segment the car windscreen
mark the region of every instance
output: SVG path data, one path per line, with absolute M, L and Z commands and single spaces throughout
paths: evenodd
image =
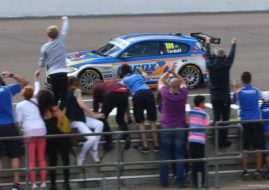
M 121 50 L 121 47 L 115 44 L 109 43 L 104 46 L 96 50 L 93 50 L 92 52 L 99 55 L 104 56 L 112 56 L 116 53 Z

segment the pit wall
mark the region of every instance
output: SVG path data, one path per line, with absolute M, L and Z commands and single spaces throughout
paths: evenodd
M 229 12 L 252 11 L 265 11 L 269 10 L 269 5 L 268 0 L 196 0 L 47 0 L 43 1 L 33 0 L 2 0 L 0 8 L 0 18 L 32 17 L 37 17 L 60 16 L 64 15 L 73 16 L 111 15 L 124 15 L 147 14 L 159 14 L 182 13 L 191 13 L 193 12 L 197 13 L 207 12 L 205 13 L 214 12 Z

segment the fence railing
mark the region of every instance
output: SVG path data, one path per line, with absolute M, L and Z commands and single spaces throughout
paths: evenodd
M 35 171 L 42 170 L 46 169 L 46 170 L 82 168 L 94 167 L 98 167 L 115 166 L 117 175 L 116 179 L 117 183 L 117 189 L 120 190 L 121 188 L 121 180 L 123 179 L 121 174 L 124 169 L 124 166 L 131 165 L 145 165 L 166 163 L 189 162 L 205 162 L 205 169 L 207 188 L 209 187 L 208 180 L 209 182 L 208 170 L 208 166 L 209 162 L 214 161 L 215 163 L 215 171 L 214 184 L 215 188 L 219 188 L 219 165 L 218 161 L 227 160 L 242 159 L 242 140 L 239 142 L 240 146 L 238 150 L 234 156 L 228 155 L 220 154 L 218 145 L 218 141 L 219 135 L 218 136 L 219 129 L 227 129 L 236 128 L 239 132 L 239 136 L 241 140 L 242 138 L 242 133 L 243 129 L 241 125 L 229 125 L 234 124 L 249 122 L 257 122 L 258 121 L 232 121 L 230 122 L 217 122 L 216 126 L 203 128 L 187 128 L 167 129 L 149 130 L 139 131 L 135 130 L 129 131 L 120 131 L 99 133 L 81 134 L 72 134 L 50 135 L 42 136 L 42 138 L 55 138 L 87 136 L 108 135 L 116 135 L 116 148 L 117 156 L 115 162 L 110 163 L 98 164 L 87 164 L 80 166 L 75 165 L 63 166 L 50 167 L 40 168 L 29 168 L 28 159 L 29 144 L 29 140 L 35 138 L 40 138 L 40 136 L 30 137 L 1 137 L 0 141 L 5 140 L 17 140 L 22 139 L 25 143 L 25 166 L 17 169 L 4 169 L 0 170 L 0 172 L 12 172 L 16 171 L 25 173 L 25 190 L 28 190 L 29 186 L 29 172 L 35 170 Z M 132 162 L 124 161 L 124 150 L 121 142 L 121 138 L 123 134 L 129 134 L 150 133 L 155 132 L 182 131 L 189 131 L 192 130 L 199 130 L 204 131 L 208 134 L 208 131 L 215 131 L 215 147 L 213 156 L 209 156 L 207 150 L 204 158 L 194 159 L 168 160 L 162 160 L 140 161 Z M 205 149 L 208 150 L 208 140 L 206 140 Z M 260 122 L 269 122 L 269 120 L 257 120 Z M 105 190 L 107 185 L 103 185 L 100 187 Z M 106 177 L 102 178 L 104 184 L 106 183 Z M 201 177 L 198 184 L 201 189 Z M 265 150 L 262 152 L 269 152 L 269 150 Z M 251 151 L 247 153 L 252 153 L 257 151 Z M 228 126 L 218 126 L 224 124 Z

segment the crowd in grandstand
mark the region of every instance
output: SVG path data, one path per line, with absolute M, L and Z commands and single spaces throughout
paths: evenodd
M 67 78 L 67 69 L 65 63 L 65 47 L 64 43 L 68 30 L 68 18 L 63 16 L 63 26 L 60 34 L 57 26 L 49 26 L 47 33 L 50 41 L 42 46 L 39 64 L 40 68 L 34 73 L 34 88 L 28 85 L 29 81 L 16 74 L 6 71 L 1 73 L 0 82 L 0 137 L 8 137 L 19 136 L 21 131 L 25 137 L 37 137 L 29 140 L 28 162 L 30 168 L 36 167 L 36 161 L 39 167 L 57 166 L 57 155 L 61 155 L 63 166 L 69 166 L 70 141 L 69 137 L 45 139 L 43 135 L 62 134 L 59 126 L 64 124 L 66 115 L 70 123 L 71 127 L 76 129 L 81 134 L 85 134 L 107 132 L 111 130 L 107 120 L 113 108 L 117 108 L 116 120 L 121 131 L 128 131 L 128 125 L 124 118 L 128 107 L 129 92 L 132 96 L 134 111 L 134 118 L 139 130 L 145 130 L 145 123 L 144 110 L 147 110 L 147 119 L 152 130 L 156 129 L 157 113 L 155 95 L 147 84 L 147 73 L 140 69 L 135 74 L 127 64 L 121 65 L 119 80 L 111 82 L 98 81 L 93 88 L 93 111 L 83 100 L 78 79 L 74 78 Z M 188 144 L 190 158 L 203 158 L 205 154 L 205 146 L 206 136 L 205 131 L 194 129 L 198 127 L 202 128 L 211 125 L 209 116 L 205 110 L 205 97 L 200 95 L 194 97 L 194 108 L 186 115 L 185 107 L 187 102 L 188 90 L 183 78 L 175 72 L 175 65 L 171 64 L 167 72 L 161 76 L 158 82 L 158 105 L 160 113 L 160 129 L 194 128 L 188 132 L 180 131 L 152 132 L 153 142 L 153 147 L 149 146 L 146 133 L 141 133 L 141 143 L 132 145 L 134 149 L 145 154 L 151 151 L 160 152 L 160 160 L 184 159 L 187 153 L 186 148 Z M 232 100 L 230 89 L 230 70 L 234 61 L 236 46 L 236 39 L 232 38 L 232 46 L 229 55 L 222 49 L 217 49 L 211 54 L 209 43 L 210 38 L 206 38 L 206 63 L 210 79 L 209 87 L 213 109 L 213 125 L 218 121 L 230 121 L 230 107 L 231 101 L 238 101 L 240 106 L 240 120 L 247 120 L 269 119 L 269 92 L 261 93 L 264 103 L 259 107 L 260 91 L 251 85 L 251 76 L 250 72 L 244 72 L 241 77 L 243 86 L 239 88 L 237 84 L 233 84 Z M 252 143 L 255 150 L 269 149 L 269 123 L 262 124 L 256 123 L 243 123 L 243 149 L 247 151 Z M 83 165 L 89 151 L 94 161 L 99 163 L 98 147 L 101 136 L 86 136 L 76 161 L 79 166 Z M 0 155 L 3 156 L 3 145 L 7 145 L 8 155 L 11 160 L 11 168 L 15 169 L 19 168 L 19 158 L 21 154 L 21 145 L 19 140 L 0 141 Z M 206 186 L 204 162 L 192 162 L 191 167 L 193 187 L 198 188 L 198 173 L 201 173 L 202 185 Z M 178 161 L 175 165 L 175 181 L 178 188 L 186 187 L 185 176 L 185 164 Z M 46 67 L 48 73 L 51 79 L 52 91 L 41 88 L 38 80 L 42 67 Z M 166 188 L 169 184 L 169 164 L 163 162 L 160 166 L 160 185 Z M 231 142 L 227 140 L 227 129 L 221 129 L 218 145 L 221 149 L 231 146 Z M 254 174 L 257 179 L 261 179 L 262 160 L 263 154 L 259 152 L 255 153 L 256 164 L 256 170 Z M 49 170 L 50 190 L 56 190 L 56 170 Z M 244 179 L 248 179 L 248 155 L 244 152 L 242 162 Z M 63 169 L 63 189 L 70 190 L 69 179 L 69 169 Z M 24 99 L 16 105 L 16 115 L 13 114 L 12 97 L 20 92 Z M 114 148 L 112 136 L 104 136 L 105 142 L 104 149 L 108 151 Z M 46 189 L 46 170 L 40 170 L 40 189 Z M 31 171 L 29 175 L 32 189 L 38 189 L 35 171 Z M 11 189 L 20 190 L 19 172 L 14 172 L 14 183 Z M 125 141 L 124 149 L 129 149 L 131 145 L 131 136 L 125 133 L 122 137 Z M 264 177 L 269 179 L 269 153 L 266 153 L 267 169 Z M 12 78 L 16 80 L 14 84 L 6 85 L 3 78 Z M 17 130 L 16 123 L 21 129 Z

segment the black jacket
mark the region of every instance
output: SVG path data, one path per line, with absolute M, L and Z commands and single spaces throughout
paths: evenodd
M 234 60 L 236 49 L 236 44 L 232 44 L 231 49 L 228 56 L 220 57 L 217 56 L 213 54 L 211 54 L 210 46 L 207 42 L 206 47 L 206 64 L 209 74 L 210 81 L 209 84 L 210 92 L 212 100 L 213 99 L 222 99 L 230 97 L 230 72 L 229 72 Z

